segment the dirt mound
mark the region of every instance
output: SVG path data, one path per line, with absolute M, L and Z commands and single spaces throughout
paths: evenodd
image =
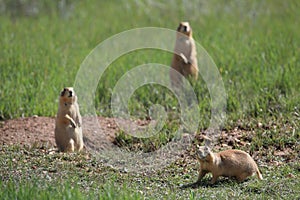
M 4 121 L 0 121 L 0 145 L 10 145 L 17 144 L 27 146 L 46 144 L 49 148 L 56 147 L 54 138 L 55 118 L 53 117 L 40 117 L 36 116 L 32 117 L 13 119 Z M 116 134 L 119 130 L 114 118 L 96 117 L 83 117 L 83 128 L 84 142 L 87 148 L 96 151 L 106 150 L 112 147 L 117 147 L 114 144 Z M 253 131 L 248 131 L 236 129 L 228 132 L 222 131 L 217 144 L 215 147 L 216 150 L 232 148 L 245 149 L 249 149 L 252 138 L 255 134 Z M 258 151 L 251 152 L 255 158 L 259 153 L 259 157 L 263 157 L 267 158 L 269 154 L 273 155 L 279 159 L 283 159 L 287 162 L 299 160 L 299 150 L 298 141 L 294 144 L 285 146 L 277 149 L 276 145 L 264 146 Z M 144 121 L 135 121 L 136 125 L 143 126 L 149 124 Z M 204 140 L 200 138 L 202 134 L 197 134 L 195 138 L 201 144 Z M 126 120 L 124 123 L 128 123 Z
M 6 144 L 10 145 L 14 144 L 27 145 L 32 145 L 36 143 L 47 144 L 51 146 L 55 146 L 54 132 L 55 124 L 55 117 L 29 117 L 27 118 L 21 118 L 4 121 L 0 122 L 0 144 Z M 94 118 L 83 118 L 83 133 L 85 136 L 85 141 L 91 145 L 100 146 L 104 144 L 111 143 L 114 139 L 115 134 L 118 129 L 113 119 L 109 118 L 100 117 Z M 102 144 L 97 144 L 97 142 L 100 143 Z

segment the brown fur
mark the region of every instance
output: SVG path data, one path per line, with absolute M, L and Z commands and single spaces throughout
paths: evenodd
M 171 65 L 172 69 L 175 69 L 179 74 L 171 70 L 170 73 L 171 84 L 174 86 L 178 86 L 182 84 L 182 78 L 180 75 L 180 73 L 182 75 L 187 78 L 187 77 L 191 77 L 195 80 L 197 80 L 198 76 L 198 68 L 196 54 L 196 47 L 195 42 L 192 36 L 192 30 L 188 22 L 181 22 L 178 27 L 177 30 L 177 35 L 174 53 Z
M 61 92 L 59 99 L 59 106 L 55 124 L 55 139 L 58 149 L 63 152 L 68 152 L 81 151 L 83 148 L 83 142 L 82 129 L 81 125 L 82 121 L 77 101 L 77 97 L 72 87 L 65 87 Z
M 262 176 L 255 162 L 249 154 L 243 151 L 239 150 L 227 150 L 216 153 L 211 152 L 209 148 L 203 146 L 197 148 L 197 158 L 200 163 L 199 174 L 197 182 L 199 182 L 207 173 L 211 172 L 213 177 L 212 176 L 211 184 L 214 184 L 219 176 L 234 177 L 240 182 L 244 181 L 247 177 L 251 176 L 256 173 L 259 179 L 262 180 Z

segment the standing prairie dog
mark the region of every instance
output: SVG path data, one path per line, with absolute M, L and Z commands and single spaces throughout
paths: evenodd
M 58 149 L 63 152 L 68 152 L 81 151 L 83 148 L 83 140 L 82 129 L 81 125 L 82 121 L 81 116 L 79 110 L 79 106 L 77 102 L 77 97 L 72 87 L 66 87 L 60 92 L 58 112 L 55 123 L 55 139 Z
M 176 42 L 175 44 L 174 53 L 171 65 L 172 69 L 170 71 L 170 75 L 171 83 L 173 86 L 177 86 L 181 85 L 182 81 L 182 76 L 181 78 L 180 74 L 184 76 L 185 77 L 191 77 L 195 80 L 197 80 L 198 76 L 198 70 L 196 47 L 195 42 L 192 36 L 192 30 L 188 22 L 181 22 L 178 27 L 177 30 Z M 174 72 L 175 69 L 178 73 Z
M 218 153 L 214 153 L 208 148 L 210 147 L 202 146 L 197 148 L 197 152 L 196 157 L 200 163 L 199 174 L 197 182 L 199 182 L 207 173 L 211 172 L 213 177 L 210 183 L 214 184 L 219 176 L 234 177 L 240 182 L 245 180 L 247 177 L 257 174 L 258 179 L 262 180 L 263 178 L 255 162 L 249 154 L 243 151 L 239 150 L 228 150 L 222 151 Z

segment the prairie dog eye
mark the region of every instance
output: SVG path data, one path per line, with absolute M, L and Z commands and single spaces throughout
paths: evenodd
M 207 152 L 210 151 L 210 148 L 206 146 L 205 146 L 204 150 Z
M 64 96 L 66 91 L 68 90 L 65 88 L 64 88 L 62 92 L 61 90 L 61 96 Z

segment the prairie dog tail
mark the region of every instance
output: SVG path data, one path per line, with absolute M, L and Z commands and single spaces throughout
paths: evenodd
M 258 178 L 258 179 L 263 180 L 263 178 L 259 170 L 257 169 L 256 173 Z
M 67 114 L 64 116 L 69 120 L 72 127 L 75 128 L 76 128 L 76 122 Z

